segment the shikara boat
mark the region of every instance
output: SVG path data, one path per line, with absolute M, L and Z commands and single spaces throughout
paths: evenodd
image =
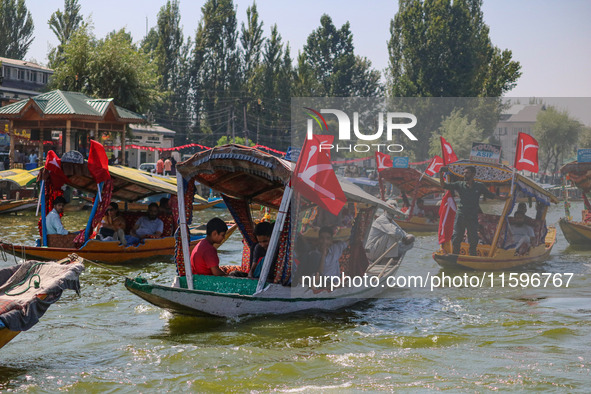
M 413 168 L 388 168 L 379 172 L 378 177 L 382 199 L 385 200 L 384 191 L 384 183 L 389 183 L 393 185 L 408 196 L 412 198 L 408 212 L 408 216 L 404 219 L 397 219 L 396 222 L 405 231 L 414 233 L 419 232 L 436 232 L 438 228 L 438 206 L 433 206 L 425 205 L 425 215 L 420 217 L 412 214 L 412 209 L 419 198 L 424 199 L 428 196 L 444 192 L 438 181 L 428 176 Z
M 33 188 L 35 186 L 36 180 L 39 170 L 39 169 L 29 170 L 17 169 L 0 171 L 0 190 L 7 194 L 9 198 L 5 200 L 0 199 L 0 214 L 16 212 L 34 208 L 37 201 L 34 197 L 35 192 Z
M 565 202 L 566 217 L 560 219 L 559 224 L 566 239 L 572 245 L 577 245 L 591 247 L 591 204 L 587 198 L 587 194 L 591 189 L 591 163 L 586 163 L 572 162 L 563 166 L 560 171 L 565 177 L 573 183 L 576 187 L 580 189 L 583 197 L 585 209 L 582 212 L 581 221 L 576 221 L 572 220 L 568 203 L 568 197 Z
M 506 193 L 509 197 L 506 201 L 501 215 L 479 214 L 479 232 L 481 244 L 477 246 L 477 256 L 470 256 L 468 252 L 469 246 L 467 242 L 462 242 L 460 255 L 453 254 L 450 243 L 442 244 L 440 249 L 432 255 L 437 263 L 444 267 L 481 270 L 504 270 L 542 261 L 547 259 L 556 241 L 556 227 L 547 227 L 545 217 L 550 204 L 558 202 L 557 198 L 552 194 L 533 181 L 515 172 L 508 166 L 466 161 L 458 161 L 448 166 L 453 180 L 463 180 L 463 171 L 466 166 L 474 166 L 476 170 L 475 180 L 483 183 L 498 193 Z M 527 214 L 526 223 L 533 228 L 535 236 L 535 242 L 530 250 L 524 255 L 518 255 L 514 246 L 511 241 L 511 236 L 507 224 L 513 221 L 509 216 L 517 205 L 516 200 L 521 197 L 526 197 L 536 202 L 536 214 L 534 219 Z
M 378 295 L 386 289 L 385 281 L 395 273 L 403 258 L 389 259 L 379 258 L 370 265 L 365 254 L 364 244 L 377 208 L 392 210 L 388 205 L 348 182 L 340 181 L 347 200 L 348 212 L 352 213 L 352 223 L 342 230 L 349 233 L 349 243 L 339 259 L 340 269 L 344 275 L 367 275 L 375 280 L 376 285 L 371 287 L 340 286 L 333 289 L 297 286 L 297 270 L 292 280 L 293 262 L 297 260 L 297 241 L 291 236 L 304 236 L 301 232 L 301 217 L 315 206 L 300 196 L 291 199 L 292 191 L 289 183 L 292 172 L 291 163 L 262 151 L 238 145 L 226 145 L 196 154 L 185 162 L 177 164 L 179 204 L 189 216 L 191 200 L 185 201 L 180 196 L 193 196 L 190 186 L 196 180 L 220 193 L 244 237 L 243 264 L 232 268 L 247 273 L 250 267 L 250 250 L 254 246 L 253 223 L 250 208 L 251 202 L 279 210 L 266 255 L 278 257 L 264 261 L 260 279 L 226 276 L 192 275 L 187 238 L 184 234 L 177 246 L 177 275 L 171 285 L 155 284 L 141 277 L 125 279 L 126 288 L 146 301 L 175 313 L 203 316 L 234 317 L 247 315 L 282 314 L 311 310 L 335 310 Z M 181 231 L 185 219 L 181 213 Z M 228 271 L 228 266 L 220 267 Z
M 81 258 L 74 254 L 62 260 L 53 262 L 26 261 L 18 265 L 0 269 L 0 349 L 22 331 L 26 331 L 35 325 L 44 314 L 50 305 L 59 300 L 64 289 L 74 290 L 78 293 L 80 288 L 79 275 L 85 269 Z M 34 280 L 39 285 L 33 285 Z
M 0 242 L 0 246 L 14 254 L 32 259 L 53 260 L 58 260 L 72 253 L 76 253 L 84 259 L 114 264 L 119 264 L 142 260 L 159 256 L 170 256 L 174 254 L 175 241 L 173 237 L 177 222 L 174 215 L 159 215 L 164 224 L 163 238 L 146 239 L 137 245 L 124 246 L 115 241 L 100 241 L 92 237 L 92 230 L 96 224 L 89 224 L 93 219 L 94 212 L 105 211 L 111 199 L 115 200 L 133 202 L 155 194 L 168 193 L 176 197 L 176 188 L 169 183 L 152 177 L 140 171 L 130 169 L 126 167 L 109 166 L 110 178 L 110 185 L 105 186 L 101 193 L 100 207 L 96 195 L 94 201 L 95 206 L 92 212 L 83 238 L 78 231 L 67 235 L 41 235 L 38 246 L 16 245 Z M 89 193 L 97 193 L 97 185 L 92 176 L 85 161 L 75 163 L 62 160 L 63 171 L 68 177 L 67 185 L 79 190 Z M 126 222 L 127 234 L 143 212 L 122 212 Z M 205 235 L 199 234 L 191 237 L 191 245 L 196 245 Z M 48 180 L 48 172 L 42 168 L 39 176 L 41 180 Z M 48 193 L 44 196 L 46 200 L 52 200 Z M 233 229 L 227 233 L 227 237 L 231 235 Z

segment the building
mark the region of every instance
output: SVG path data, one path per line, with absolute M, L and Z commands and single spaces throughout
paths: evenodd
M 145 121 L 143 116 L 118 106 L 109 98 L 105 99 L 88 97 L 84 93 L 55 90 L 0 107 L 0 119 L 8 121 L 8 134 L 10 138 L 10 168 L 23 167 L 28 152 L 34 147 L 38 155 L 38 165 L 41 165 L 46 153 L 50 148 L 60 155 L 71 150 L 76 150 L 87 156 L 90 144 L 90 139 L 98 139 L 106 136 L 111 139 L 120 137 L 123 150 L 125 152 L 125 139 L 121 138 L 125 133 L 129 124 L 137 124 Z
M 164 157 L 157 148 L 172 148 L 174 144 L 175 131 L 168 129 L 158 124 L 130 124 L 129 128 L 133 137 L 131 138 L 126 138 L 127 151 L 126 152 L 126 161 L 128 166 L 132 167 L 139 168 L 140 164 L 147 163 L 155 163 L 160 157 Z M 113 148 L 113 155 L 118 158 L 119 152 L 119 148 Z M 116 146 L 119 144 L 113 141 L 109 141 L 104 144 L 109 146 L 111 145 Z M 180 161 L 178 152 L 170 152 L 176 156 L 175 160 Z
M 518 134 L 521 132 L 531 135 L 539 112 L 546 108 L 541 104 L 525 105 L 518 104 L 512 106 L 508 109 L 502 112 L 494 134 L 500 142 L 502 147 L 502 159 L 513 165 L 515 154 Z
M 53 73 L 53 70 L 28 61 L 12 59 L 0 57 L 0 106 L 16 101 L 38 95 L 46 86 Z

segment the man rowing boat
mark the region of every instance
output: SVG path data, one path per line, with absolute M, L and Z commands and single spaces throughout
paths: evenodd
M 478 215 L 481 211 L 479 204 L 479 200 L 481 195 L 491 199 L 507 200 L 507 197 L 498 196 L 488 190 L 483 183 L 475 181 L 476 169 L 473 165 L 465 167 L 463 172 L 464 180 L 460 181 L 446 183 L 443 177 L 443 173 L 448 171 L 448 167 L 444 166 L 439 169 L 441 187 L 448 190 L 454 190 L 458 192 L 460 198 L 454 224 L 454 229 L 452 237 L 453 254 L 459 254 L 464 235 L 467 231 L 469 246 L 469 254 L 473 256 L 477 255 L 478 235 Z

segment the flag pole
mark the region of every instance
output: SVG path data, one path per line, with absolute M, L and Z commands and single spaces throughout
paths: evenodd
M 38 200 L 38 202 L 36 210 L 36 218 L 39 214 L 39 213 L 41 202 L 41 197 L 44 193 L 45 180 L 42 180 L 41 183 L 40 192 Z

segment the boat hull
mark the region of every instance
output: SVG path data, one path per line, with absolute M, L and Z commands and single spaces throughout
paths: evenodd
M 377 287 L 359 288 L 338 288 L 332 292 L 324 291 L 317 293 L 307 290 L 300 293 L 292 292 L 292 288 L 276 284 L 269 284 L 259 295 L 254 295 L 253 291 L 247 294 L 228 292 L 223 293 L 209 290 L 189 290 L 184 288 L 152 284 L 140 278 L 132 279 L 126 278 L 125 285 L 128 290 L 152 304 L 174 313 L 198 316 L 233 318 L 243 316 L 272 315 L 287 314 L 305 311 L 332 311 L 347 307 L 359 302 L 379 296 L 387 287 L 385 283 L 387 276 L 383 276 Z M 256 282 L 250 279 L 242 278 L 224 278 L 225 281 L 250 281 L 256 288 Z M 387 275 L 392 276 L 400 265 L 399 261 Z
M 553 247 L 556 241 L 556 228 L 550 227 L 546 236 L 544 245 L 540 245 L 531 249 L 527 255 L 515 256 L 515 249 L 503 250 L 505 249 L 498 249 L 493 257 L 488 256 L 489 245 L 479 245 L 478 250 L 479 256 L 471 256 L 466 253 L 458 255 L 452 254 L 445 254 L 441 250 L 433 254 L 434 260 L 441 266 L 445 268 L 460 269 L 469 269 L 486 271 L 505 270 L 523 266 L 544 261 L 548 258 Z M 469 248 L 465 243 L 461 245 L 464 252 Z
M 0 245 L 6 252 L 11 253 L 19 257 L 24 256 L 29 259 L 50 260 L 58 260 L 66 257 L 70 254 L 74 253 L 87 260 L 95 261 L 110 264 L 117 264 L 128 263 L 136 261 L 143 261 L 161 256 L 174 256 L 175 242 L 174 237 L 167 237 L 156 239 L 147 239 L 141 244 L 137 246 L 129 246 L 125 247 L 116 241 L 101 241 L 93 239 L 89 241 L 79 249 L 73 248 L 43 247 L 36 247 L 21 245 L 15 245 L 4 243 L 0 243 Z M 237 226 L 233 225 L 228 230 L 225 237 L 224 242 L 228 239 L 235 230 Z M 200 240 L 190 242 L 191 250 Z
M 438 232 L 438 224 L 436 221 L 435 223 L 423 221 L 414 221 L 412 218 L 410 221 L 406 221 L 396 220 L 396 222 L 401 228 L 407 232 L 413 233 L 422 232 Z
M 560 218 L 559 224 L 564 235 L 567 241 L 572 245 L 591 246 L 591 226 L 580 222 L 576 222 L 570 221 L 565 218 Z
M 12 331 L 6 328 L 2 328 L 1 330 L 0 328 L 0 348 L 4 347 L 4 346 L 20 333 L 22 331 Z
M 0 203 L 0 214 L 16 212 L 25 210 L 33 208 L 37 205 L 37 199 L 25 199 L 21 200 L 9 201 Z

